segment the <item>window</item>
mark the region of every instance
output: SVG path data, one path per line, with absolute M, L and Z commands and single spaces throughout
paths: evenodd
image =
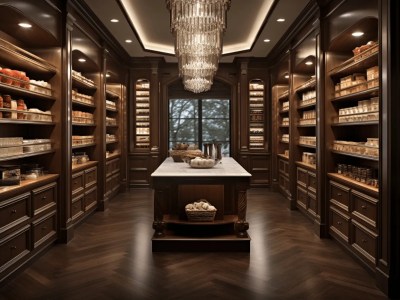
M 214 142 L 222 144 L 222 156 L 230 156 L 230 103 L 229 99 L 169 99 L 169 148 L 171 148 L 177 143 L 183 142 L 198 145 L 201 150 L 204 143 Z

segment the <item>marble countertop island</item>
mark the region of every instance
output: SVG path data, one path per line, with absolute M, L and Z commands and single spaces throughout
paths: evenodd
M 172 157 L 167 157 L 164 161 L 151 175 L 153 177 L 251 177 L 251 174 L 247 172 L 244 168 L 231 157 L 225 157 L 216 165 L 212 168 L 202 169 L 194 168 L 190 167 L 187 163 L 182 162 L 178 163 L 173 161 Z

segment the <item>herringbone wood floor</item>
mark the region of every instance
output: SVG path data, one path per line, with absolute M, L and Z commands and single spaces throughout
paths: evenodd
M 387 299 L 375 286 L 373 278 L 332 240 L 319 238 L 313 234 L 311 223 L 297 211 L 289 211 L 280 195 L 261 189 L 252 189 L 248 195 L 248 220 L 250 224 L 249 233 L 252 239 L 250 253 L 151 253 L 152 219 L 152 190 L 134 190 L 121 194 L 112 201 L 107 212 L 97 212 L 76 230 L 74 239 L 67 245 L 60 244 L 53 247 L 15 278 L 2 287 L 0 299 L 84 299 L 170 299 L 303 299 Z

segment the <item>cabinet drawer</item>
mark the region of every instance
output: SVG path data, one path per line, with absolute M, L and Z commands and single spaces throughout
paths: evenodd
M 332 181 L 330 181 L 329 196 L 330 194 L 330 202 L 335 204 L 343 209 L 347 212 L 349 212 L 349 200 L 350 198 L 349 193 L 350 189 L 347 187 Z
M 87 188 L 95 184 L 96 184 L 97 180 L 97 167 L 93 167 L 93 168 L 88 169 L 84 171 L 85 173 L 85 188 Z
M 307 197 L 308 199 L 307 191 L 301 188 L 302 187 L 297 187 L 297 201 L 296 201 L 298 205 L 299 205 L 305 209 L 307 209 Z
M 84 188 L 84 172 L 79 172 L 72 175 L 72 184 L 71 182 L 72 188 L 72 195 L 75 195 L 79 193 L 83 192 Z
M 308 195 L 308 210 L 311 214 L 315 216 L 317 213 L 317 202 L 315 194 L 309 192 Z
M 57 184 L 56 183 L 52 183 L 32 191 L 33 204 L 34 216 L 48 209 L 57 207 L 56 206 L 57 189 L 56 191 Z
M 352 246 L 359 254 L 374 266 L 375 266 L 376 262 L 377 246 L 377 235 L 373 232 L 369 230 L 364 226 L 354 220 L 352 220 L 353 237 Z
M 0 234 L 5 232 L 7 230 L 30 219 L 30 193 L 26 193 L 10 199 L 2 202 L 0 202 Z
M 84 210 L 87 211 L 89 210 L 97 205 L 97 187 L 95 187 L 89 190 L 90 191 L 85 192 L 84 203 Z
M 38 220 L 33 223 L 33 236 L 34 248 L 36 248 L 42 244 L 46 242 L 54 241 L 56 238 L 56 212 L 54 211 Z
M 335 208 L 331 206 L 330 209 L 330 213 L 329 211 L 330 216 L 329 221 L 330 219 L 330 231 L 336 234 L 339 238 L 343 239 L 346 243 L 349 243 L 350 222 L 350 218 L 346 215 Z
M 1 240 L 0 241 L 0 272 L 1 272 L 24 257 L 30 253 L 29 240 L 30 242 L 30 225 L 26 225 L 26 226 L 22 228 L 13 234 Z
M 111 161 L 107 161 L 106 164 L 106 176 L 110 176 L 112 174 L 113 166 L 112 167 L 113 162 L 112 159 Z
M 377 206 L 378 200 L 369 196 L 354 190 L 352 190 L 351 193 L 353 208 L 352 215 L 370 225 L 375 229 L 376 225 L 378 210 Z
M 113 177 L 110 177 L 106 178 L 106 185 L 105 192 L 106 194 L 112 191 L 113 185 Z
M 282 159 L 279 159 L 278 161 L 279 167 L 279 171 L 284 174 L 288 176 L 288 162 Z
M 73 221 L 79 218 L 84 212 L 84 205 L 83 207 L 84 200 L 83 202 L 84 195 L 82 194 L 72 200 L 71 211 L 71 217 Z
M 316 174 L 312 172 L 308 172 L 308 188 L 311 192 L 316 193 L 317 189 L 317 183 Z
M 120 186 L 120 174 L 115 174 L 112 178 L 112 191 L 113 191 L 117 190 Z
M 301 168 L 297 168 L 297 183 L 302 186 L 306 188 L 307 188 L 308 182 L 308 174 L 307 170 Z

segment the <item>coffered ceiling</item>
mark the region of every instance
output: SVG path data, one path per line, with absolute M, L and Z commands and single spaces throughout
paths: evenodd
M 169 11 L 166 6 L 165 0 L 83 0 L 87 5 L 131 57 L 163 56 L 167 62 L 176 62 L 173 49 L 174 39 L 169 27 Z M 232 62 L 236 56 L 254 57 L 266 57 L 285 33 L 306 6 L 309 0 L 232 0 L 227 16 L 227 29 L 224 35 L 223 54 L 220 62 Z M 285 19 L 280 23 L 278 19 Z M 269 42 L 265 42 L 268 38 Z

